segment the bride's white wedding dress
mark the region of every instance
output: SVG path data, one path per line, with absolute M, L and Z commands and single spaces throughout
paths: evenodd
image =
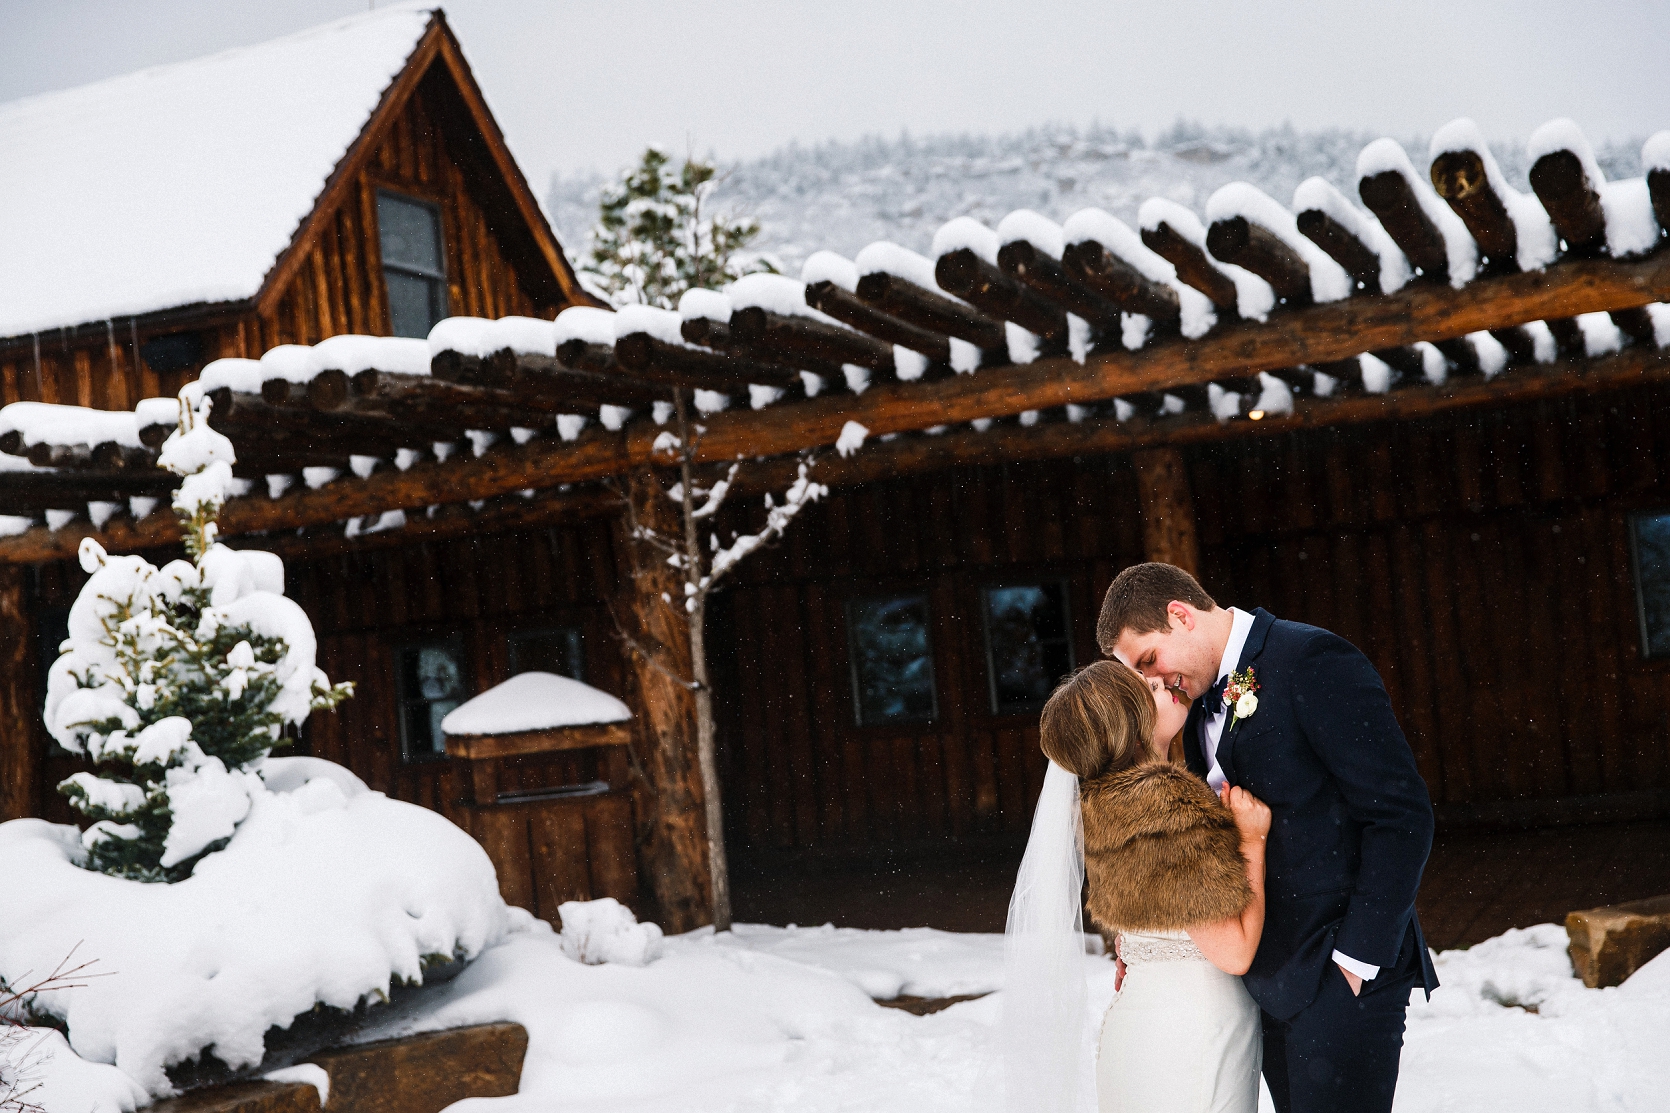
M 1260 1011 L 1238 978 L 1213 967 L 1185 933 L 1124 933 L 1120 935 L 1120 952 L 1128 968 L 1122 987 L 1105 1014 L 1099 1042 L 1096 1070 L 1099 1113 L 1257 1113 L 1261 1059 Z

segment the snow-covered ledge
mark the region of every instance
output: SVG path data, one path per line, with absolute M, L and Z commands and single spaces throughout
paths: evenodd
M 616 697 L 572 678 L 536 671 L 521 673 L 462 704 L 446 716 L 442 723 L 448 756 L 477 760 L 628 743 L 632 711 Z

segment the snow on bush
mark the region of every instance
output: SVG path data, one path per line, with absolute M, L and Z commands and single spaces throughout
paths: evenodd
M 189 875 L 194 860 L 228 840 L 262 788 L 254 768 L 280 740 L 284 725 L 300 725 L 314 708 L 331 707 L 352 693 L 351 685 L 332 686 L 314 663 L 315 639 L 305 612 L 283 596 L 283 567 L 272 553 L 235 551 L 215 542 L 215 518 L 232 485 L 232 445 L 208 427 L 205 413 L 182 408 L 182 426 L 164 445 L 160 462 L 184 477 L 173 502 L 184 523 L 189 561 L 177 560 L 160 569 L 138 556 L 110 556 L 91 538 L 82 541 L 79 559 L 90 577 L 70 611 L 65 651 L 50 668 L 44 718 L 49 731 L 64 748 L 92 759 L 96 771 L 82 771 L 61 782 L 60 790 L 92 823 L 81 837 L 86 868 L 143 881 L 174 881 Z
M 576 961 L 589 965 L 612 963 L 641 967 L 660 957 L 664 950 L 663 933 L 657 924 L 639 923 L 632 912 L 613 898 L 601 898 L 589 901 L 569 901 L 559 905 L 558 912 L 562 925 L 560 943 L 563 953 Z
M 16 980 L 29 970 L 50 969 L 72 942 L 110 974 L 72 989 L 38 995 L 34 1007 L 67 1023 L 70 1045 L 84 1061 L 114 1065 L 154 1096 L 171 1091 L 166 1067 L 196 1058 L 206 1047 L 235 1071 L 261 1062 L 267 1029 L 286 1026 L 318 1004 L 344 1010 L 386 997 L 395 983 L 421 981 L 425 968 L 438 960 L 475 957 L 528 915 L 503 905 L 488 855 L 473 839 L 435 812 L 369 791 L 347 771 L 317 759 L 265 759 L 248 778 L 247 814 L 223 848 L 198 860 L 190 878 L 164 886 L 84 870 L 87 853 L 75 828 L 27 818 L 0 825 L 0 875 L 7 878 L 8 899 L 0 904 L 0 977 Z

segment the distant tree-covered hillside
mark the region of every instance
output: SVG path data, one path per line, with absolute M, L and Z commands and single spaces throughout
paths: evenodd
M 795 274 L 806 255 L 825 248 L 851 256 L 870 242 L 888 238 L 925 253 L 939 224 L 966 214 L 993 225 L 1015 208 L 1030 208 L 1059 220 L 1084 207 L 1098 206 L 1134 224 L 1137 208 L 1150 196 L 1165 196 L 1201 210 L 1213 190 L 1231 181 L 1247 180 L 1287 204 L 1300 181 L 1319 174 L 1355 197 L 1354 167 L 1359 150 L 1378 135 L 1337 130 L 1302 132 L 1286 126 L 1257 133 L 1180 123 L 1152 140 L 1111 127 L 1045 126 L 1014 134 L 879 138 L 804 146 L 793 144 L 754 160 L 724 163 L 711 203 L 715 210 L 753 217 L 762 228 L 753 248 L 772 257 L 785 272 Z M 559 234 L 572 253 L 584 251 L 605 176 L 581 175 L 554 179 L 547 200 Z M 1596 153 L 1609 178 L 1639 175 L 1639 141 L 1603 145 Z M 1495 142 L 1494 150 L 1511 182 L 1528 190 L 1523 138 Z M 1426 137 L 1399 137 L 1418 165 L 1425 165 Z

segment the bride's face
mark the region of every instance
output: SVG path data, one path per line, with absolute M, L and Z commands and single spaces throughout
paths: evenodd
M 1190 704 L 1182 695 L 1167 686 L 1159 678 L 1144 678 L 1154 695 L 1156 711 L 1156 727 L 1149 744 L 1156 757 L 1165 759 L 1170 741 L 1183 727 L 1187 718 Z

